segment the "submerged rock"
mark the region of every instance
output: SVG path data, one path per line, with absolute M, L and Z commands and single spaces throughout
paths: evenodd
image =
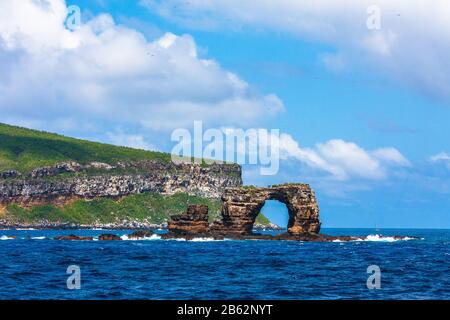
M 137 239 L 148 238 L 152 236 L 155 233 L 149 230 L 138 230 L 126 236 L 130 239 Z
M 71 234 L 73 235 L 63 236 L 57 236 L 53 239 L 58 240 L 70 240 L 85 241 L 89 241 L 93 240 L 93 237 L 89 236 L 78 236 Z
M 105 241 L 115 241 L 122 240 L 119 236 L 112 234 L 101 234 L 98 238 L 98 240 Z

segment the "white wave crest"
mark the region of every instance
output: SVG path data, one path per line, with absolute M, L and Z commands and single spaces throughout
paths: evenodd
M 161 238 L 161 236 L 156 234 L 154 234 L 149 237 L 135 238 L 129 238 L 128 235 L 123 235 L 120 237 L 122 240 L 131 241 L 135 241 L 156 240 L 160 240 Z
M 383 236 L 379 234 L 375 234 L 373 235 L 369 235 L 364 238 L 360 238 L 357 240 L 355 241 L 361 241 L 380 242 L 391 242 L 402 241 L 415 240 L 415 238 L 407 237 L 407 236 L 399 238 L 398 237 L 388 236 Z
M 5 235 L 4 235 L 0 237 L 0 240 L 12 240 L 16 238 L 12 237 L 9 237 Z
M 191 240 L 189 241 L 196 242 L 203 242 L 216 241 L 218 241 L 211 237 L 201 237 L 199 238 L 194 238 Z
M 165 240 L 168 241 L 180 241 L 199 242 L 207 242 L 224 241 L 233 241 L 233 239 L 228 239 L 226 238 L 222 240 L 223 239 L 215 239 L 212 237 L 198 237 L 190 239 L 182 238 L 170 238 Z

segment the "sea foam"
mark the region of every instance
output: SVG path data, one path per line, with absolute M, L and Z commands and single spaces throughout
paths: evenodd
M 161 236 L 156 234 L 154 234 L 149 237 L 135 238 L 129 238 L 128 235 L 122 235 L 120 238 L 123 240 L 130 241 L 134 241 L 157 240 L 161 240 Z
M 373 235 L 369 235 L 364 238 L 361 238 L 355 241 L 360 241 L 379 242 L 392 242 L 403 241 L 414 240 L 415 238 L 408 237 L 406 236 L 401 238 L 397 238 L 390 236 L 383 236 L 379 234 L 375 234 Z

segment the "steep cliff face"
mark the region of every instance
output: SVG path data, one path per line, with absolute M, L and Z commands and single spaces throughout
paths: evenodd
M 188 204 L 201 204 L 208 205 L 211 219 L 217 218 L 220 211 L 220 197 L 224 188 L 241 185 L 241 168 L 237 165 L 208 165 L 184 164 L 176 165 L 172 163 L 170 154 L 166 153 L 129 148 L 73 138 L 51 133 L 13 126 L 0 123 L 0 228 L 27 227 L 39 228 L 58 227 L 69 225 L 92 227 L 140 228 L 163 224 L 168 221 L 170 215 L 183 212 Z
M 130 195 L 148 192 L 170 195 L 180 192 L 202 197 L 219 199 L 225 187 L 237 187 L 242 185 L 241 172 L 241 166 L 233 164 L 204 166 L 196 164 L 177 164 L 146 160 L 131 162 L 119 162 L 114 165 L 98 162 L 94 162 L 84 165 L 74 162 L 66 162 L 47 167 L 37 168 L 26 174 L 12 173 L 10 172 L 0 173 L 0 205 L 6 205 L 14 203 L 24 206 L 30 206 L 38 204 L 61 204 L 76 199 L 89 199 L 105 197 L 112 198 L 119 198 Z

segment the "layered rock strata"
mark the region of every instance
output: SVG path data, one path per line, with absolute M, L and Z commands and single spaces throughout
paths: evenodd
M 0 205 L 15 203 L 26 206 L 31 206 L 37 204 L 60 204 L 75 199 L 91 199 L 100 197 L 119 198 L 124 196 L 146 192 L 152 192 L 169 195 L 181 192 L 208 198 L 220 198 L 225 187 L 236 187 L 242 185 L 241 172 L 241 166 L 232 164 L 203 166 L 196 164 L 179 164 L 150 161 L 141 161 L 139 162 L 119 163 L 113 166 L 97 162 L 86 165 L 81 165 L 74 162 L 61 163 L 51 167 L 38 168 L 23 176 L 18 173 L 9 172 L 0 176 Z
M 161 237 L 165 239 L 180 238 L 188 240 L 196 238 L 206 238 L 220 240 L 226 238 L 241 240 L 287 240 L 320 242 L 343 241 L 361 241 L 365 237 L 349 236 L 334 236 L 319 234 L 320 228 L 319 211 L 314 192 L 308 184 L 286 184 L 267 188 L 245 187 L 225 189 L 222 199 L 221 221 L 208 225 L 208 208 L 204 206 L 189 206 L 186 213 L 172 217 L 168 225 L 169 232 Z M 253 233 L 255 220 L 265 202 L 274 199 L 286 204 L 288 209 L 289 219 L 286 233 L 272 235 L 266 234 Z M 394 236 L 394 240 L 413 239 L 412 237 Z
M 208 207 L 203 205 L 189 206 L 186 212 L 180 215 L 173 216 L 168 225 L 169 232 L 163 238 L 180 238 L 190 239 L 198 237 L 205 237 L 217 239 L 229 238 L 240 239 L 285 240 L 316 241 L 332 241 L 340 238 L 317 234 L 320 230 L 319 211 L 313 190 L 307 184 L 287 184 L 265 188 L 248 187 L 232 188 L 226 188 L 222 196 L 221 220 L 210 225 L 208 221 Z M 287 233 L 274 236 L 257 234 L 253 233 L 253 227 L 257 216 L 266 201 L 273 199 L 285 203 L 288 209 L 289 217 L 288 229 Z M 351 238 L 346 236 L 343 240 L 348 240 Z
M 320 229 L 319 210 L 316 198 L 313 190 L 306 184 L 286 184 L 265 188 L 245 187 L 225 189 L 222 198 L 223 205 L 221 211 L 222 221 L 211 227 L 217 233 L 221 233 L 243 235 L 248 235 L 252 234 L 253 226 L 257 216 L 267 200 L 277 200 L 285 204 L 288 210 L 289 219 L 287 229 L 289 234 L 305 234 L 303 233 L 315 234 L 319 233 Z
M 187 207 L 187 212 L 179 215 L 172 216 L 171 220 L 168 224 L 168 229 L 170 233 L 181 235 L 195 235 L 208 234 L 210 231 L 208 219 L 208 206 L 204 205 L 191 205 Z

